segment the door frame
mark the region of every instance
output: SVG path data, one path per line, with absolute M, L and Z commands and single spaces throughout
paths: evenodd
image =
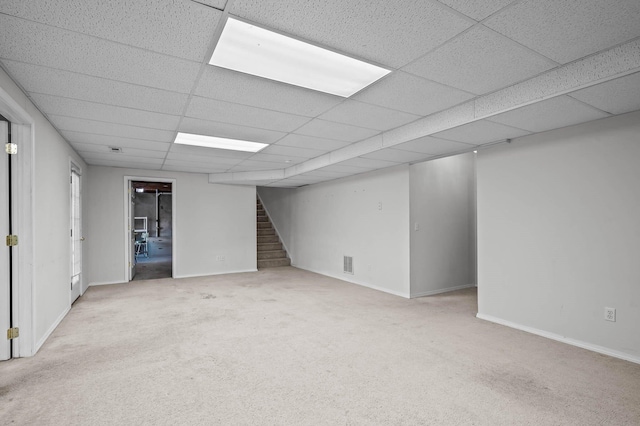
M 35 333 L 33 285 L 35 261 L 34 256 L 34 236 L 33 232 L 34 216 L 34 198 L 35 194 L 34 183 L 34 119 L 0 86 L 0 113 L 10 121 L 13 142 L 18 144 L 19 150 L 12 169 L 12 191 L 13 195 L 12 212 L 14 233 L 19 236 L 19 243 L 14 249 L 12 263 L 13 276 L 12 289 L 13 298 L 12 303 L 12 320 L 14 327 L 19 327 L 21 336 L 13 340 L 12 357 L 26 357 L 34 355 L 36 351 Z
M 83 172 L 82 167 L 73 159 L 69 157 L 69 175 L 71 176 L 74 172 L 78 175 L 79 179 L 80 205 L 79 204 L 80 226 L 80 231 L 82 240 L 84 231 L 83 226 L 83 199 L 82 194 L 83 178 L 82 180 Z M 80 280 L 78 284 L 79 286 L 79 297 L 84 294 L 84 282 L 83 271 L 84 267 L 83 263 L 84 259 L 83 253 L 84 249 L 81 241 L 79 252 L 80 260 Z M 70 279 L 73 273 L 73 259 L 70 255 Z M 70 305 L 77 299 L 73 299 L 73 289 L 71 289 L 69 294 L 70 300 Z M 70 209 L 73 208 L 72 192 L 71 188 L 69 192 L 70 202 Z M 72 213 L 70 210 L 70 220 L 72 220 Z M 73 223 L 70 224 L 70 229 L 73 229 Z
M 124 282 L 130 282 L 132 278 L 131 276 L 131 269 L 129 266 L 129 261 L 131 254 L 130 236 L 128 218 L 131 199 L 129 193 L 129 189 L 132 181 L 171 183 L 172 187 L 172 216 L 171 220 L 172 224 L 172 278 L 175 278 L 177 267 L 176 234 L 177 236 L 176 215 L 176 203 L 177 179 L 173 178 L 148 177 L 124 175 L 124 179 L 123 204 L 124 208 L 123 212 L 124 236 L 124 262 L 123 266 L 124 274 Z

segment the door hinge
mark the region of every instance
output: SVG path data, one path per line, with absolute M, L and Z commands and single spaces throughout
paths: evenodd
M 17 154 L 18 150 L 18 145 L 14 143 L 8 143 L 5 145 L 5 149 L 6 153 L 11 155 L 13 154 Z
M 18 244 L 18 236 L 16 235 L 7 235 L 6 238 L 6 246 L 10 247 L 19 245 Z
M 7 329 L 7 340 L 9 340 L 14 339 L 19 337 L 19 329 L 18 327 L 15 327 Z

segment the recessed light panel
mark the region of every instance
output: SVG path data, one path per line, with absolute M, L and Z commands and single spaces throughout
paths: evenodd
M 268 144 L 232 139 L 185 133 L 180 133 L 179 131 L 173 143 L 213 148 L 231 150 L 250 152 L 257 152 L 269 145 Z
M 386 69 L 352 58 L 231 18 L 229 17 L 209 64 L 286 83 L 344 97 L 348 97 L 381 78 L 391 71 Z

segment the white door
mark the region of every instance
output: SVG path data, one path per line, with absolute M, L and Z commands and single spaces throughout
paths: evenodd
M 136 251 L 135 243 L 136 239 L 135 230 L 135 192 L 133 189 L 131 180 L 128 183 L 128 197 L 129 201 L 128 206 L 128 234 L 130 239 L 129 246 L 129 267 L 130 269 L 129 280 L 133 280 L 135 276 L 136 272 L 136 259 L 135 255 Z
M 9 267 L 10 263 L 10 248 L 5 245 L 5 238 L 9 233 L 9 174 L 8 159 L 9 155 L 5 151 L 5 145 L 8 141 L 8 123 L 5 121 L 0 121 L 0 142 L 2 150 L 2 155 L 0 155 L 0 235 L 2 239 L 0 249 L 1 253 L 0 258 L 0 360 L 8 360 L 11 356 L 11 341 L 6 339 L 6 331 L 11 325 L 11 288 Z
M 82 236 L 81 205 L 81 177 L 79 169 L 74 165 L 72 165 L 70 183 L 71 183 L 70 198 L 70 209 L 71 213 L 70 221 L 71 233 L 70 231 L 71 241 L 71 291 L 70 300 L 72 304 L 80 295 L 82 283 L 82 242 L 85 238 Z

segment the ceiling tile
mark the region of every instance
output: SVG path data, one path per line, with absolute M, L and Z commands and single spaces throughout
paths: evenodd
M 193 0 L 199 3 L 205 4 L 218 9 L 222 10 L 226 7 L 227 0 Z
M 346 166 L 357 167 L 365 169 L 375 169 L 388 167 L 398 165 L 398 162 L 392 161 L 388 161 L 377 159 L 372 159 L 366 158 L 358 157 L 338 163 L 336 165 Z
M 213 66 L 209 66 L 205 69 L 195 90 L 195 95 L 277 111 L 296 114 L 309 117 L 314 117 L 324 112 L 343 101 L 343 98 L 291 85 Z
M 197 164 L 204 164 L 215 165 L 219 167 L 224 167 L 228 168 L 241 162 L 243 158 L 222 157 L 214 156 L 198 156 L 198 155 L 169 152 L 165 159 L 174 162 L 179 162 Z
M 283 165 L 277 163 L 265 161 L 250 160 L 246 160 L 230 169 L 231 172 L 253 171 L 272 170 L 282 169 Z
M 250 127 L 191 118 L 185 117 L 180 126 L 180 131 L 190 133 L 227 138 L 243 140 L 270 144 L 282 138 L 287 133 L 278 132 Z
M 188 100 L 189 95 L 126 83 L 60 70 L 35 65 L 3 60 L 4 65 L 12 77 L 18 81 L 27 92 L 53 95 L 106 104 L 176 115 L 181 115 Z
M 620 114 L 637 110 L 640 110 L 640 72 L 603 83 L 571 93 L 570 96 L 595 107 L 613 114 Z
M 395 71 L 377 83 L 366 88 L 354 96 L 353 99 L 368 103 L 423 116 L 445 109 L 471 99 L 474 95 L 400 71 Z
M 161 169 L 167 171 L 181 172 L 188 173 L 198 173 L 202 174 L 215 173 L 222 173 L 227 171 L 224 169 L 220 169 L 212 167 L 202 167 L 190 165 L 191 166 L 169 164 L 165 163 Z
M 193 62 L 76 33 L 0 14 L 0 33 L 5 41 L 0 44 L 0 57 L 7 59 L 30 63 L 109 79 L 185 93 L 190 93 L 200 68 L 200 63 Z
M 178 156 L 185 156 L 211 158 L 225 158 L 242 160 L 251 157 L 255 153 L 232 150 L 228 150 L 195 146 L 171 143 L 169 155 L 178 154 Z
M 162 151 L 128 148 L 122 148 L 121 154 L 126 157 L 140 157 L 160 159 L 164 159 L 167 153 Z M 72 143 L 73 148 L 82 155 L 91 155 L 94 153 L 103 153 L 116 155 L 110 151 L 108 146 L 92 144 Z
M 424 153 L 434 155 L 443 155 L 457 153 L 463 151 L 467 151 L 471 148 L 475 147 L 475 145 L 452 141 L 437 138 L 429 136 L 425 136 L 414 140 L 393 146 L 394 149 L 404 150 L 414 152 Z
M 437 3 L 421 0 L 350 0 L 329 0 L 310 2 L 303 2 L 296 0 L 235 0 L 231 6 L 231 13 L 279 31 L 306 39 L 345 53 L 359 56 L 391 67 L 398 68 L 429 51 L 470 26 L 473 23 L 459 16 Z
M 605 113 L 566 96 L 561 96 L 533 104 L 491 117 L 487 120 L 527 130 L 533 132 L 540 132 L 581 123 L 606 117 L 610 115 Z
M 161 163 L 145 163 L 122 161 L 117 161 L 108 159 L 100 158 L 84 158 L 87 164 L 95 166 L 116 167 L 136 169 L 147 170 L 161 170 Z
M 479 21 L 494 13 L 514 1 L 515 0 L 486 0 L 480 1 L 458 0 L 439 0 L 440 2 L 445 4 L 474 19 Z
M 31 98 L 43 113 L 71 117 L 89 119 L 158 129 L 163 130 L 175 131 L 178 125 L 180 118 L 179 116 L 163 114 L 122 107 L 120 107 L 60 97 L 48 95 L 36 94 L 32 94 Z
M 447 139 L 459 142 L 477 145 L 523 136 L 529 134 L 527 131 L 484 120 L 480 120 L 432 135 L 439 138 Z
M 260 153 L 267 154 L 281 155 L 286 156 L 303 158 L 308 159 L 314 158 L 327 152 L 327 151 L 312 149 L 293 147 L 284 146 L 275 144 L 267 147 L 260 151 Z
M 361 127 L 383 131 L 391 129 L 416 120 L 421 117 L 416 115 L 389 109 L 374 105 L 351 100 L 345 100 L 345 101 L 327 112 L 319 116 L 319 118 L 335 122 L 354 125 Z
M 4 0 L 0 5 L 0 12 L 57 27 L 149 50 L 200 62 L 204 60 L 213 33 L 222 15 L 221 11 L 189 1 L 142 0 L 132 1 L 119 0 L 106 2 L 100 1 L 70 0 L 49 2 L 45 1 Z
M 379 133 L 379 131 L 358 127 L 348 125 L 319 119 L 314 119 L 294 132 L 297 134 L 322 138 L 331 139 L 347 142 L 355 142 L 375 135 Z
M 387 148 L 362 156 L 362 158 L 391 161 L 396 162 L 405 163 L 423 161 L 433 156 L 433 155 L 424 153 L 412 152 L 396 149 L 391 148 Z
M 350 144 L 350 142 L 345 142 L 302 135 L 294 134 L 289 134 L 283 138 L 274 145 L 306 148 L 320 150 L 326 152 L 338 149 L 346 146 Z
M 64 117 L 50 114 L 48 117 L 57 129 L 62 130 L 113 136 L 126 138 L 141 139 L 160 142 L 172 142 L 175 136 L 175 132 L 112 123 L 108 123 L 99 121 Z
M 286 155 L 266 154 L 260 152 L 253 155 L 250 160 L 258 161 L 271 162 L 277 165 L 273 168 L 279 168 L 288 167 L 292 165 L 298 164 L 307 160 L 306 158 L 296 157 Z
M 553 62 L 482 26 L 477 26 L 404 68 L 407 72 L 457 88 L 477 94 L 484 94 L 505 87 L 534 76 L 556 66 Z
M 192 162 L 188 161 L 172 160 L 166 159 L 164 162 L 164 167 L 169 166 L 177 168 L 181 168 L 183 171 L 187 171 L 191 170 L 195 172 L 218 173 L 225 172 L 232 166 L 228 165 L 214 164 L 209 164 L 202 162 Z
M 159 166 L 163 163 L 164 159 L 133 156 L 128 156 L 123 153 L 100 153 L 87 151 L 89 152 L 78 152 L 91 165 L 93 160 L 104 160 L 112 162 L 119 165 L 121 167 L 131 167 L 131 163 L 138 164 L 155 165 Z
M 138 139 L 134 139 L 122 137 L 96 134 L 70 131 L 61 131 L 61 135 L 70 143 L 76 143 L 89 144 L 126 148 L 131 148 L 166 152 L 172 144 L 169 143 Z
M 636 37 L 640 34 L 640 2 L 636 0 L 564 0 L 560 3 L 556 0 L 525 0 L 508 8 L 485 21 L 485 25 L 560 63 L 566 63 L 613 46 Z
M 208 120 L 213 120 L 220 122 L 252 127 L 277 131 L 290 132 L 298 128 L 310 120 L 310 118 L 296 115 L 273 111 L 222 101 L 200 97 L 193 97 L 187 109 L 186 116 Z

